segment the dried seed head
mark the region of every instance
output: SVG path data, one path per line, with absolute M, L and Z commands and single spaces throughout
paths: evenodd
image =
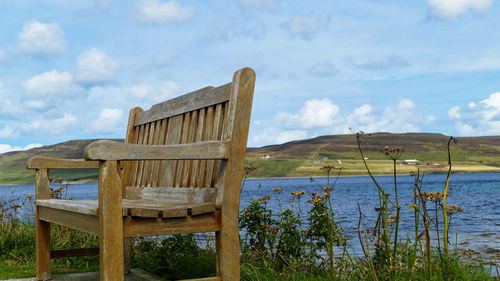
M 298 198 L 303 197 L 301 196 L 305 195 L 305 190 L 301 190 L 303 191 L 298 191 L 290 192 L 292 195 Z
M 447 206 L 446 207 L 447 213 L 448 215 L 452 215 L 458 213 L 462 213 L 463 211 L 464 210 L 460 207 L 455 205 L 449 205 Z
M 264 196 L 257 199 L 259 201 L 266 201 L 270 199 L 272 197 L 268 196 Z

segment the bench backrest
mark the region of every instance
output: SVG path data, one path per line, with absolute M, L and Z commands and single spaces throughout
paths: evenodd
M 207 87 L 153 106 L 145 112 L 140 108 L 133 108 L 130 112 L 129 120 L 125 142 L 135 144 L 157 145 L 186 144 L 210 141 L 223 141 L 228 142 L 230 149 L 228 159 L 216 160 L 197 159 L 193 160 L 170 160 L 130 161 L 123 163 L 122 181 L 124 198 L 176 202 L 216 202 L 219 206 L 225 196 L 239 196 L 241 180 L 243 173 L 244 157 L 246 149 L 255 78 L 255 73 L 249 67 L 235 72 L 232 83 L 217 87 Z M 236 194 L 234 189 L 238 189 Z

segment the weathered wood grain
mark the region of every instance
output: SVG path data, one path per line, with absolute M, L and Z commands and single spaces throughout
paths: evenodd
M 189 161 L 187 160 L 178 160 L 177 163 L 174 187 L 180 187 L 182 186 L 182 182 L 185 177 L 185 170 L 186 166 L 185 163 Z M 190 112 L 183 114 L 182 129 L 181 133 L 180 144 L 186 144 L 188 141 L 189 135 L 190 113 Z
M 213 213 L 196 216 L 188 216 L 184 218 L 170 218 L 172 219 L 126 217 L 123 222 L 124 232 L 124 237 L 141 237 L 172 234 L 190 233 L 209 232 L 218 231 L 220 228 L 220 213 L 217 211 Z
M 189 215 L 198 215 L 216 211 L 214 202 L 215 193 L 196 193 L 196 197 L 193 201 L 186 198 L 194 198 L 194 195 L 189 195 L 189 192 L 182 193 L 178 191 L 186 188 L 144 188 L 144 189 L 155 190 L 148 192 L 135 187 L 135 193 L 128 188 L 124 191 L 131 193 L 127 196 L 135 195 L 133 199 L 122 199 L 122 216 L 160 217 L 164 218 L 181 217 L 185 217 Z M 99 207 L 98 200 L 72 200 L 47 199 L 36 201 L 37 206 L 86 215 L 99 216 Z M 166 201 L 164 197 L 174 197 L 170 195 L 173 194 L 178 197 L 171 200 Z M 212 198 L 212 203 L 204 202 L 207 198 Z M 161 192 L 156 192 L 156 189 L 160 189 Z M 173 191 L 168 193 L 164 190 Z M 153 194 L 158 195 L 153 197 Z
M 231 83 L 216 88 L 208 87 L 157 105 L 146 111 L 139 108 L 131 109 L 125 143 L 102 141 L 91 143 L 85 151 L 85 158 L 93 161 L 71 160 L 58 160 L 38 157 L 29 160 L 26 167 L 37 169 L 36 195 L 37 199 L 37 278 L 50 279 L 50 223 L 60 224 L 83 231 L 99 235 L 100 243 L 101 280 L 121 280 L 130 263 L 128 242 L 130 237 L 216 231 L 217 277 L 192 279 L 191 281 L 239 281 L 239 247 L 238 211 L 241 184 L 255 78 L 255 74 L 249 67 L 235 72 Z M 49 168 L 96 168 L 99 159 L 99 200 L 50 200 L 49 177 Z
M 191 112 L 189 127 L 187 134 L 188 143 L 191 143 L 196 141 L 196 134 L 199 116 L 198 115 L 198 110 L 196 110 Z M 191 180 L 191 176 L 193 173 L 194 168 L 195 170 L 195 161 L 186 161 L 184 165 L 185 174 L 183 175 L 182 184 L 185 187 L 194 186 L 193 182 Z
M 231 87 L 231 83 L 215 88 L 211 87 L 207 87 L 196 91 L 153 106 L 150 110 L 145 111 L 139 114 L 135 125 L 143 124 L 162 119 L 167 118 L 209 106 L 228 101 Z
M 227 159 L 230 149 L 228 142 L 220 141 L 209 141 L 185 144 L 153 145 L 126 144 L 113 141 L 104 140 L 93 143 L 86 147 L 85 157 L 90 160 L 180 160 L 203 159 Z M 169 181 L 170 185 L 173 186 L 173 181 Z M 173 177 L 173 173 L 168 175 Z M 170 166 L 164 168 L 170 168 Z
M 181 281 L 221 281 L 221 278 L 219 277 L 208 277 L 206 278 L 200 278 L 192 279 L 188 279 L 178 280 Z
M 149 124 L 147 124 L 139 126 L 139 133 L 138 140 L 138 144 L 145 144 L 145 139 L 148 137 L 145 137 Z M 137 161 L 139 162 L 138 164 L 135 182 L 135 185 L 140 185 L 142 178 L 144 165 L 144 161 Z
M 127 187 L 125 193 L 126 191 L 126 199 L 138 199 L 163 202 L 186 203 L 190 202 L 197 203 L 215 203 L 215 199 L 217 194 L 217 189 L 213 188 L 202 189 L 193 187 L 187 188 L 159 187 L 150 188 L 144 187 Z
M 231 151 L 228 160 L 223 162 L 221 173 L 217 186 L 219 187 L 216 204 L 220 206 L 221 212 L 221 230 L 216 233 L 217 261 L 218 275 L 223 281 L 234 280 L 239 280 L 240 276 L 239 249 L 239 232 L 238 223 L 239 201 L 241 189 L 241 182 L 243 177 L 244 161 L 248 136 L 248 132 L 255 79 L 255 73 L 250 68 L 245 68 L 236 72 L 233 77 L 230 101 L 228 105 L 228 113 L 224 128 L 222 139 L 231 141 Z
M 99 234 L 99 221 L 97 216 L 87 215 L 73 212 L 40 206 L 38 206 L 37 211 L 41 220 L 47 222 L 61 225 L 85 232 L 97 235 Z
M 98 184 L 99 206 L 98 210 L 99 226 L 100 262 L 100 280 L 115 280 L 119 281 L 124 279 L 123 254 L 123 229 L 122 206 L 122 185 L 116 161 L 101 161 L 100 164 Z
M 37 200 L 35 205 L 39 206 L 71 212 L 79 213 L 87 215 L 91 215 L 95 216 L 97 215 L 98 201 L 96 200 L 71 200 L 49 199 L 44 200 Z
M 143 109 L 139 107 L 135 107 L 130 110 L 129 117 L 125 139 L 125 143 L 137 143 L 136 135 L 137 135 L 135 123 L 135 120 L 138 113 L 143 111 Z M 122 182 L 122 197 L 123 195 L 123 189 L 130 183 L 132 179 L 135 179 L 135 175 L 132 175 L 132 172 L 135 168 L 137 164 L 137 161 L 123 161 L 121 163 L 123 167 L 121 176 Z M 126 273 L 130 272 L 131 266 L 131 252 L 130 254 L 131 246 L 131 238 L 125 238 L 123 242 L 124 247 L 123 251 L 124 259 L 124 272 Z
M 47 280 L 51 278 L 50 257 L 50 225 L 47 221 L 42 221 L 40 215 L 38 207 L 37 206 L 36 219 L 36 256 L 37 270 L 36 275 L 38 280 Z M 36 171 L 35 186 L 35 199 L 38 200 L 46 199 L 50 198 L 50 189 L 49 170 L 43 168 Z
M 34 156 L 28 160 L 26 165 L 27 169 L 99 169 L 99 161 L 88 161 L 84 159 L 62 159 L 40 156 Z
M 125 143 L 137 143 L 135 138 L 136 134 L 136 126 L 134 126 L 137 113 L 144 111 L 140 107 L 136 107 L 131 109 L 129 113 L 129 117 L 125 139 Z M 136 163 L 136 162 L 131 161 L 122 162 L 123 169 L 121 176 L 122 180 L 123 188 L 131 182 L 132 172 Z
M 73 249 L 69 249 L 51 250 L 50 253 L 50 258 L 62 258 L 71 257 L 90 256 L 94 256 L 99 254 L 99 248 L 97 247 L 95 248 L 85 248 Z

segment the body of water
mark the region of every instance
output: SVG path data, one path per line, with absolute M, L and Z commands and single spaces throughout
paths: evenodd
M 458 232 L 458 242 L 459 248 L 471 248 L 480 253 L 488 259 L 500 258 L 500 173 L 476 173 L 472 174 L 453 174 L 450 183 L 450 195 L 447 200 L 447 204 L 460 206 L 465 212 L 454 215 L 452 219 L 450 233 L 453 243 L 455 239 L 455 233 Z M 378 190 L 368 176 L 339 177 L 332 194 L 333 206 L 338 220 L 349 236 L 354 237 L 352 244 L 357 246 L 356 230 L 359 216 L 358 204 L 360 204 L 364 216 L 364 222 L 367 227 L 373 227 L 377 215 L 373 208 L 378 206 Z M 306 218 L 309 205 L 306 202 L 313 192 L 322 193 L 320 186 L 326 186 L 327 178 L 314 178 L 314 182 L 307 178 L 269 178 L 267 179 L 248 179 L 242 189 L 240 209 L 245 208 L 250 200 L 269 195 L 271 199 L 267 206 L 276 211 L 286 208 L 293 208 L 297 211 L 298 207 L 290 192 L 305 190 L 306 194 L 301 200 L 301 209 L 302 217 Z M 402 175 L 397 177 L 398 183 L 398 192 L 401 209 L 401 232 L 403 237 L 413 237 L 413 211 L 406 208 L 413 202 L 413 191 L 414 177 Z M 76 199 L 91 199 L 97 197 L 97 183 L 86 183 L 84 184 L 73 184 L 69 186 L 67 195 Z M 0 186 L 0 198 L 23 197 L 25 193 L 34 194 L 34 186 L 30 185 Z M 444 174 L 430 174 L 423 177 L 423 191 L 443 191 L 446 177 Z M 392 176 L 376 176 L 377 180 L 385 191 L 391 194 L 394 201 L 394 184 Z M 434 202 L 428 202 L 428 209 L 432 214 L 434 210 Z M 272 188 L 283 188 L 283 193 L 279 196 Z

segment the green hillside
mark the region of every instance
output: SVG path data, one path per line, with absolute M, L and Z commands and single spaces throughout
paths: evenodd
M 342 175 L 362 175 L 366 173 L 360 157 L 355 136 L 350 134 L 348 135 L 338 135 L 322 136 L 310 139 L 294 141 L 282 144 L 248 149 L 247 164 L 255 166 L 259 169 L 252 176 L 259 177 L 265 177 L 271 174 L 269 166 L 281 166 L 288 167 L 278 176 L 318 176 L 323 174 L 319 168 L 326 163 L 344 167 Z M 385 157 L 380 151 L 386 146 L 392 147 L 396 146 L 403 147 L 405 151 L 401 159 L 418 159 L 419 167 L 427 173 L 438 173 L 445 172 L 447 168 L 447 144 L 449 137 L 441 134 L 419 133 L 394 134 L 388 133 L 375 133 L 363 135 L 361 144 L 369 165 L 374 173 L 381 174 L 392 173 L 392 162 Z M 452 145 L 452 158 L 455 172 L 500 172 L 500 136 L 489 136 L 485 137 L 457 137 L 458 142 Z M 416 166 L 406 165 L 397 165 L 401 174 L 416 170 Z M 264 159 L 263 155 L 269 155 L 269 159 Z M 297 161 L 301 162 L 298 166 Z
M 324 174 L 320 169 L 325 163 L 343 167 L 342 175 L 366 175 L 358 150 L 355 137 L 350 134 L 324 136 L 257 148 L 248 148 L 247 157 L 247 164 L 258 168 L 252 177 L 320 176 Z M 447 170 L 447 162 L 446 145 L 449 137 L 441 134 L 417 133 L 396 134 L 384 133 L 377 133 L 362 136 L 362 146 L 372 171 L 377 174 L 387 174 L 392 172 L 392 163 L 379 151 L 386 146 L 399 146 L 405 149 L 402 159 L 419 159 L 419 167 L 427 173 L 441 173 Z M 52 157 L 75 159 L 83 158 L 83 152 L 86 146 L 94 140 L 73 140 L 67 142 L 46 146 L 25 151 L 11 152 L 0 154 L 0 184 L 34 183 L 34 172 L 25 168 L 26 160 L 35 155 L 41 155 Z M 463 137 L 457 138 L 458 142 L 452 145 L 453 172 L 500 172 L 500 136 L 489 136 L 487 137 Z M 97 170 L 57 170 L 51 172 L 51 178 L 63 177 L 68 180 L 96 180 Z M 417 169 L 414 165 L 397 165 L 399 173 L 404 174 Z M 263 155 L 268 155 L 271 157 L 264 160 Z
M 33 183 L 35 171 L 26 169 L 26 161 L 31 157 L 37 155 L 60 158 L 73 159 L 82 159 L 84 150 L 87 145 L 96 140 L 90 139 L 92 140 L 73 140 L 61 143 L 35 148 L 25 151 L 17 151 L 0 154 L 0 184 L 4 185 L 7 184 Z M 70 180 L 77 180 L 96 179 L 97 170 L 78 169 L 76 170 L 59 170 L 51 171 L 50 174 L 51 178 L 55 179 L 59 177 Z

